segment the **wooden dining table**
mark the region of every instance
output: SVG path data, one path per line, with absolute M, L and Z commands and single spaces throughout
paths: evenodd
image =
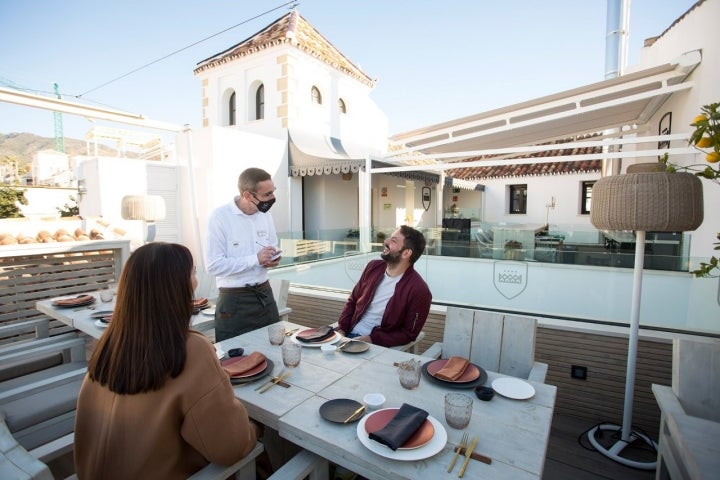
M 303 448 L 369 479 L 422 479 L 455 478 L 465 457 L 461 454 L 451 474 L 447 470 L 463 432 L 467 431 L 470 438 L 479 437 L 474 451 L 492 459 L 490 464 L 471 458 L 464 478 L 521 479 L 536 479 L 542 476 L 557 390 L 555 386 L 528 381 L 535 391 L 531 398 L 521 400 L 508 398 L 496 393 L 490 402 L 478 400 L 472 389 L 450 388 L 441 382 L 433 381 L 423 372 L 418 388 L 409 391 L 400 385 L 396 364 L 411 359 L 426 363 L 435 359 L 373 345 L 362 353 L 324 352 L 316 346 L 303 346 L 300 366 L 290 369 L 283 366 L 280 346 L 270 345 L 266 327 L 217 343 L 216 348 L 225 352 L 242 346 L 246 354 L 256 351 L 263 353 L 274 365 L 273 371 L 258 380 L 234 386 L 235 395 L 242 400 L 252 418 L 277 431 L 279 435 Z M 361 441 L 360 435 L 366 435 L 363 430 L 357 431 L 363 422 L 336 423 L 325 420 L 320 413 L 320 407 L 329 400 L 350 399 L 362 403 L 364 395 L 371 392 L 381 393 L 387 398 L 382 408 L 398 408 L 404 403 L 426 410 L 446 433 L 447 441 L 436 448 L 437 452 L 426 457 L 419 448 L 410 461 L 397 459 L 390 449 L 373 451 Z M 37 302 L 36 309 L 98 339 L 105 330 L 96 326 L 91 314 L 112 305 L 97 302 L 92 309 L 55 308 L 50 299 Z M 473 396 L 471 423 L 463 430 L 449 428 L 444 415 L 444 398 L 446 394 L 458 392 Z M 285 380 L 287 387 L 276 385 L 263 393 L 256 388 L 281 372 L 291 373 Z M 485 385 L 505 376 L 488 370 Z M 290 322 L 283 322 L 288 330 L 301 330 L 306 327 Z M 296 341 L 289 335 L 284 341 Z
M 557 390 L 554 386 L 529 381 L 536 393 L 527 400 L 510 399 L 497 394 L 489 401 L 478 400 L 472 389 L 449 388 L 439 382 L 431 382 L 424 373 L 418 387 L 408 391 L 400 385 L 396 364 L 411 359 L 426 363 L 435 359 L 374 345 L 362 353 L 324 353 L 317 347 L 304 346 L 300 365 L 292 369 L 283 368 L 280 347 L 269 344 L 266 327 L 220 342 L 222 349 L 242 347 L 246 353 L 259 350 L 274 362 L 274 374 L 292 372 L 285 380 L 291 387 L 276 386 L 262 394 L 255 390 L 257 382 L 235 387 L 236 396 L 242 400 L 253 418 L 279 431 L 280 436 L 332 462 L 370 479 L 419 479 L 456 478 L 464 457 L 460 457 L 452 473 L 446 472 L 454 451 L 464 431 L 479 438 L 475 451 L 492 459 L 491 465 L 471 458 L 464 478 L 523 479 L 541 478 L 543 469 Z M 357 422 L 345 424 L 327 421 L 320 415 L 320 408 L 325 402 L 335 399 L 350 399 L 362 403 L 364 394 L 373 392 L 382 393 L 387 399 L 382 408 L 398 408 L 404 403 L 425 409 L 447 432 L 447 442 L 438 453 L 428 457 L 410 461 L 395 459 L 389 448 L 385 457 L 372 451 L 360 441 Z M 460 430 L 449 427 L 444 417 L 444 398 L 446 393 L 465 393 L 474 399 L 470 424 L 466 429 Z M 487 386 L 503 375 L 488 371 Z M 302 325 L 286 322 L 286 329 L 304 329 Z

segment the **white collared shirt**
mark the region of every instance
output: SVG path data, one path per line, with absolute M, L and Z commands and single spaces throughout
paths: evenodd
M 278 241 L 272 217 L 270 213 L 257 212 L 251 215 L 244 214 L 237 206 L 235 200 L 214 210 L 209 219 L 205 250 L 206 262 L 208 272 L 216 277 L 216 283 L 218 288 L 224 287 L 229 288 L 246 286 L 265 282 L 268 278 L 267 269 L 261 266 L 258 261 L 257 254 L 264 246 L 271 246 L 277 248 Z

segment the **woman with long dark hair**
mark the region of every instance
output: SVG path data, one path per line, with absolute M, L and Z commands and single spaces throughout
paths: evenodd
M 75 431 L 74 459 L 78 477 L 92 479 L 160 478 L 165 479 L 185 478 L 209 463 L 230 465 L 248 454 L 255 445 L 257 432 L 244 407 L 235 396 L 228 378 L 221 367 L 212 344 L 200 333 L 190 330 L 193 294 L 197 284 L 192 253 L 183 245 L 166 243 L 149 243 L 133 252 L 124 267 L 118 284 L 117 299 L 110 324 L 93 352 L 78 401 Z

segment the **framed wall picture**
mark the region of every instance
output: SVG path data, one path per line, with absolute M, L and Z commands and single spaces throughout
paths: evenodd
M 671 128 L 672 112 L 666 112 L 661 118 L 658 125 L 658 135 L 669 135 L 671 132 Z M 658 149 L 664 149 L 670 147 L 670 140 L 664 140 L 659 142 L 658 143 Z

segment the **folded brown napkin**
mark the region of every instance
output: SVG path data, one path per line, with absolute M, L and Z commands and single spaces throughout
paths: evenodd
M 193 305 L 196 309 L 197 308 L 204 306 L 208 304 L 208 299 L 203 297 L 193 300 Z
M 464 358 L 456 356 L 451 356 L 443 367 L 435 373 L 435 377 L 447 381 L 454 381 L 461 377 L 465 372 L 470 362 Z
M 428 416 L 428 412 L 417 407 L 404 403 L 400 408 L 396 414 L 385 427 L 375 432 L 369 434 L 369 438 L 385 445 L 395 451 L 405 443 L 423 424 Z
M 55 300 L 53 303 L 56 305 L 66 306 L 81 305 L 89 302 L 94 301 L 94 297 L 90 295 L 81 295 L 74 298 L 67 299 L 63 299 Z
M 255 368 L 263 362 L 266 361 L 266 356 L 259 352 L 253 352 L 249 355 L 241 357 L 234 357 L 222 363 L 223 370 L 231 377 L 241 375 Z
M 299 332 L 296 337 L 298 341 L 309 343 L 317 342 L 325 340 L 329 338 L 335 334 L 333 327 L 328 325 L 329 326 L 319 327 L 315 329 L 310 329 Z

